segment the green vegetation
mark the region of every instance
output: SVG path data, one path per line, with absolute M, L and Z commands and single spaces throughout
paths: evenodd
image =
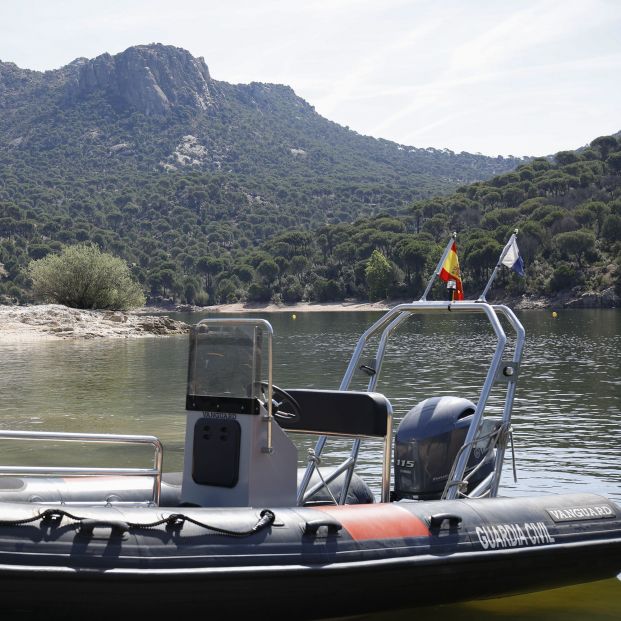
M 365 270 L 365 274 L 369 292 L 370 299 L 383 299 L 387 297 L 389 288 L 393 280 L 393 270 L 391 264 L 385 256 L 377 250 L 373 250 L 372 254 L 367 263 Z
M 99 199 L 80 192 L 85 188 L 51 184 L 41 196 L 14 173 L 3 178 L 2 187 L 20 195 L 19 201 L 0 200 L 0 259 L 6 274 L 0 281 L 0 295 L 24 301 L 31 299 L 27 266 L 30 260 L 57 254 L 64 244 L 90 242 L 127 260 L 133 275 L 152 299 L 170 299 L 184 303 L 209 304 L 246 300 L 283 302 L 340 300 L 346 298 L 368 299 L 377 297 L 410 298 L 418 297 L 450 233 L 456 229 L 466 297 L 474 297 L 481 291 L 509 235 L 516 226 L 520 230 L 518 241 L 528 276 L 523 280 L 502 269 L 491 294 L 555 296 L 558 292 L 572 295 L 621 286 L 621 173 L 614 163 L 621 148 L 617 137 L 609 137 L 603 149 L 599 138 L 584 150 L 560 153 L 555 161 L 539 158 L 491 180 L 460 187 L 454 194 L 414 202 L 394 214 L 384 213 L 348 222 L 311 223 L 299 218 L 302 228 L 288 228 L 297 222 L 270 203 L 235 205 L 241 189 L 226 175 L 155 175 L 138 189 L 123 185 L 112 195 L 101 180 Z M 376 250 L 390 264 L 390 275 L 375 281 L 376 262 L 368 263 Z M 66 198 L 75 189 L 74 199 Z
M 35 296 L 43 300 L 63 304 L 70 307 L 84 309 L 101 309 L 124 310 L 141 306 L 145 303 L 145 298 L 139 286 L 133 279 L 126 264 L 123 260 L 101 251 L 94 245 L 83 244 L 63 248 L 60 253 L 30 262 L 29 271 Z
M 88 243 L 127 262 L 130 272 L 150 299 L 203 305 L 243 300 L 287 302 L 419 296 L 452 230 L 459 231 L 458 246 L 466 297 L 475 297 L 481 290 L 513 228 L 520 228 L 518 243 L 526 264 L 527 278 L 519 280 L 503 269 L 492 294 L 576 295 L 620 286 L 621 204 L 621 146 L 618 135 L 598 137 L 586 149 L 559 152 L 554 159 L 493 158 L 431 149 L 416 149 L 356 134 L 324 119 L 287 87 L 266 84 L 232 85 L 209 79 L 210 104 L 206 110 L 179 103 L 162 116 L 142 114 L 101 89 L 72 92 L 84 64 L 77 62 L 55 72 L 29 72 L 4 62 L 0 66 L 0 303 L 33 301 L 29 262 L 59 255 L 64 247 Z M 178 52 L 160 45 L 156 51 L 163 58 Z M 187 62 L 184 55 L 170 62 Z
M 159 61 L 157 76 L 166 76 L 165 90 L 177 92 L 179 102 L 164 115 L 145 114 L 114 93 L 80 78 L 95 61 L 77 61 L 59 70 L 42 73 L 21 69 L 10 63 L 0 63 L 0 261 L 8 274 L 0 279 L 0 302 L 32 301 L 27 266 L 31 260 L 58 253 L 63 246 L 89 242 L 127 261 L 133 274 L 151 299 L 169 298 L 200 304 L 242 298 L 261 299 L 275 295 L 292 301 L 312 292 L 323 298 L 347 293 L 331 276 L 317 273 L 314 240 L 285 257 L 272 249 L 270 238 L 296 226 L 309 230 L 385 213 L 396 214 L 414 200 L 452 191 L 460 185 L 511 169 L 524 160 L 429 149 L 418 149 L 360 135 L 321 117 L 288 87 L 270 84 L 232 85 L 208 78 L 209 108 L 190 106 L 194 85 L 204 78 L 195 74 L 200 63 L 182 51 L 164 46 L 142 46 L 131 53 L 144 56 L 144 62 L 131 63 L 132 71 Z M 131 74 L 111 76 L 111 83 L 151 84 Z M 138 106 L 154 93 L 132 91 Z M 107 62 L 113 72 L 129 71 L 127 64 L 114 65 L 111 56 Z M 261 261 L 275 259 L 279 272 L 265 266 L 258 270 Z M 167 73 L 167 66 L 185 69 Z

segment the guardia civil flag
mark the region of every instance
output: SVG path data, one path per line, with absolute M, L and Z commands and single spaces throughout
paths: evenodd
M 454 281 L 456 284 L 455 292 L 453 298 L 454 301 L 464 300 L 464 296 L 459 263 L 457 252 L 456 242 L 454 240 L 439 273 L 439 278 L 445 282 Z
M 523 277 L 525 275 L 524 268 L 524 262 L 519 251 L 515 234 L 511 236 L 501 255 L 501 264 L 515 271 L 518 275 Z
M 517 236 L 518 230 L 516 229 L 503 249 L 497 264 L 493 271 L 487 284 L 478 300 L 481 301 L 486 301 L 486 296 L 493 282 L 500 267 L 505 266 L 513 270 L 519 275 L 523 277 L 525 273 L 524 270 L 524 262 L 520 254 L 517 242 Z

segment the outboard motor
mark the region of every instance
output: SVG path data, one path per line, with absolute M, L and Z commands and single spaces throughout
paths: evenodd
M 447 482 L 452 465 L 463 443 L 473 418 L 476 406 L 467 399 L 449 396 L 428 398 L 409 411 L 399 425 L 396 433 L 394 457 L 395 461 L 395 489 L 393 497 L 396 501 L 403 498 L 424 500 L 440 498 Z M 495 451 L 488 435 L 499 425 L 498 419 L 488 418 L 483 420 L 483 427 L 480 435 L 481 439 L 474 444 L 466 469 L 466 475 L 476 467 L 480 466 L 468 481 L 470 491 L 493 471 Z

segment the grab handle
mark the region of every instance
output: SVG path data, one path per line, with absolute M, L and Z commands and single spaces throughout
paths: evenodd
M 462 517 L 455 514 L 447 513 L 438 513 L 440 514 L 435 514 L 429 517 L 429 524 L 430 528 L 440 528 L 445 521 L 449 521 L 449 527 L 457 527 L 462 521 Z
M 342 529 L 342 525 L 339 521 L 334 518 L 328 517 L 307 521 L 304 528 L 304 534 L 317 534 L 320 527 L 327 527 L 329 533 L 336 533 Z
M 92 535 L 95 528 L 108 528 L 115 532 L 122 534 L 128 532 L 130 528 L 127 522 L 112 520 L 108 520 L 85 518 L 80 521 L 79 530 L 79 534 Z

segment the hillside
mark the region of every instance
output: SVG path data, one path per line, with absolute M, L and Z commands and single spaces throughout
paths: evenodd
M 133 47 L 120 54 L 77 60 L 59 70 L 40 72 L 28 70 L 0 61 L 0 257 L 6 272 L 0 291 L 15 299 L 28 300 L 28 281 L 24 273 L 28 262 L 68 244 L 90 241 L 130 262 L 142 284 L 163 295 L 178 281 L 193 284 L 199 294 L 204 275 L 196 265 L 201 257 L 211 254 L 232 261 L 236 251 L 258 246 L 276 232 L 295 226 L 312 228 L 322 224 L 351 221 L 366 214 L 395 213 L 415 199 L 446 193 L 460 185 L 512 169 L 524 160 L 409 147 L 360 135 L 325 119 L 287 86 L 267 84 L 232 85 L 212 78 L 204 61 L 179 48 L 157 44 Z
M 232 268 L 233 273 L 247 263 L 255 268 L 254 280 L 247 286 L 224 270 L 214 276 L 213 294 L 231 301 L 240 296 L 254 300 L 281 299 L 289 303 L 303 298 L 320 301 L 340 300 L 348 297 L 418 299 L 452 231 L 458 231 L 458 249 L 466 299 L 476 299 L 483 289 L 512 231 L 519 228 L 518 244 L 527 269 L 523 279 L 502 267 L 488 299 L 518 298 L 528 306 L 535 300 L 552 305 L 587 306 L 619 306 L 621 293 L 621 137 L 605 136 L 595 139 L 587 148 L 557 153 L 552 160 L 540 157 L 492 180 L 462 186 L 452 195 L 414 202 L 398 216 L 381 215 L 348 223 L 320 226 L 313 236 L 299 229 L 277 235 L 264 245 L 262 254 L 242 254 Z M 433 297 L 445 300 L 444 283 L 437 283 Z
M 513 228 L 519 227 L 518 243 L 526 265 L 526 278 L 521 279 L 503 268 L 488 299 L 513 297 L 545 299 L 550 304 L 581 306 L 618 306 L 621 293 L 621 137 L 606 136 L 595 139 L 588 148 L 557 153 L 552 160 L 541 157 L 488 181 L 461 186 L 454 194 L 414 202 L 395 215 L 386 213 L 349 222 L 322 224 L 313 229 L 294 227 L 278 232 L 284 225 L 268 210 L 241 216 L 261 228 L 269 239 L 255 243 L 240 229 L 233 235 L 235 192 L 241 192 L 222 176 L 210 178 L 208 190 L 201 190 L 201 200 L 211 200 L 212 214 L 229 206 L 229 220 L 205 225 L 214 228 L 205 238 L 203 228 L 192 224 L 192 218 L 209 217 L 197 199 L 195 210 L 168 207 L 181 197 L 189 202 L 196 199 L 185 182 L 156 181 L 159 195 L 132 195 L 129 200 L 116 201 L 117 209 L 106 220 L 98 220 L 97 236 L 67 217 L 53 219 L 43 224 L 23 218 L 25 211 L 10 205 L 0 223 L 2 257 L 8 275 L 0 285 L 6 296 L 29 298 L 22 266 L 31 257 L 37 258 L 62 247 L 60 241 L 91 240 L 118 253 L 134 257 L 133 270 L 154 300 L 168 299 L 177 302 L 198 303 L 326 301 L 346 299 L 418 298 L 452 230 L 459 231 L 458 245 L 466 298 L 474 299 L 481 292 Z M 433 294 L 437 298 L 447 295 L 439 284 Z M 141 200 L 153 205 L 145 213 L 140 209 Z M 191 181 L 198 184 L 203 177 L 195 175 Z

